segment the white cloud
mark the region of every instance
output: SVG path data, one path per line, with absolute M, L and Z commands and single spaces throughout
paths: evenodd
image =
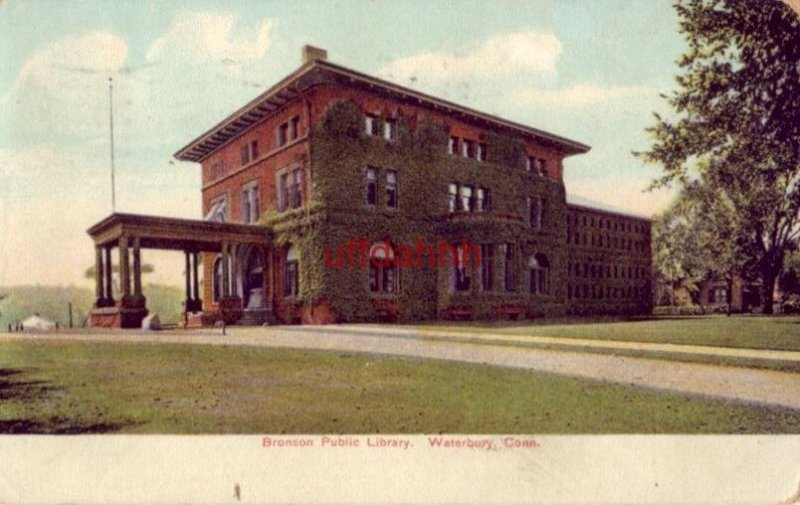
M 107 107 L 107 77 L 121 71 L 127 66 L 128 45 L 121 38 L 106 32 L 95 32 L 81 36 L 65 38 L 33 55 L 25 64 L 9 93 L 3 99 L 5 120 L 14 139 L 26 142 L 46 141 L 66 137 L 70 138 L 91 136 L 98 126 L 107 122 L 107 114 L 101 114 Z
M 498 35 L 487 39 L 484 43 L 468 52 L 459 54 L 443 52 L 431 52 L 419 54 L 393 61 L 379 71 L 378 75 L 403 83 L 411 81 L 446 82 L 455 80 L 488 79 L 500 79 L 518 76 L 553 76 L 556 72 L 556 63 L 562 51 L 561 43 L 554 34 L 532 31 Z
M 235 21 L 233 14 L 205 12 L 196 12 L 180 16 L 173 21 L 167 33 L 153 42 L 147 53 L 146 58 L 149 63 L 165 58 L 179 59 L 184 61 L 201 62 L 208 59 L 219 60 L 229 63 L 240 62 L 246 60 L 257 60 L 263 57 L 271 45 L 270 32 L 275 24 L 270 19 L 261 23 L 252 41 L 243 36 L 235 37 L 234 32 Z

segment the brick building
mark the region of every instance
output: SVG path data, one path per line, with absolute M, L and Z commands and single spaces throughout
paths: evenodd
M 183 250 L 186 260 L 187 323 L 208 325 L 220 318 L 241 323 L 412 320 L 443 318 L 516 318 L 573 313 L 632 313 L 650 310 L 650 222 L 644 219 L 567 202 L 563 179 L 563 158 L 589 151 L 584 144 L 442 100 L 328 62 L 325 51 L 305 46 L 301 67 L 177 152 L 175 157 L 201 164 L 203 219 L 198 221 L 114 213 L 88 230 L 96 243 L 97 303 L 89 322 L 99 326 L 136 326 L 147 310 L 141 290 L 141 248 Z M 113 247 L 118 249 L 123 299 L 113 300 L 110 277 Z

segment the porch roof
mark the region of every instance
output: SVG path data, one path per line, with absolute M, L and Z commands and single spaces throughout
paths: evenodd
M 271 230 L 266 226 L 213 222 L 209 221 L 122 213 L 113 213 L 86 230 L 97 246 L 115 246 L 123 235 L 130 238 L 139 237 L 141 248 L 212 252 L 220 252 L 222 242 L 237 244 L 268 244 L 272 237 Z

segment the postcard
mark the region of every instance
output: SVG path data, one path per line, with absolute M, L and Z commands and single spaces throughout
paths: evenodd
M 800 503 L 800 5 L 790 1 L 678 0 L 660 3 L 633 0 L 369 1 L 82 1 L 3 0 L 0 8 L 0 503 Z

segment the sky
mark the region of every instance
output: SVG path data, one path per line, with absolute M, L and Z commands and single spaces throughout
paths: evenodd
M 646 0 L 350 1 L 210 1 L 0 0 L 0 285 L 36 284 L 93 285 L 82 275 L 95 256 L 86 229 L 111 212 L 108 78 L 113 78 L 116 211 L 201 219 L 200 165 L 176 161 L 171 154 L 300 65 L 301 48 L 305 43 L 325 48 L 333 62 L 431 94 L 589 144 L 591 152 L 565 160 L 565 184 L 569 193 L 647 217 L 663 210 L 674 196 L 674 190 L 645 191 L 660 168 L 643 164 L 630 153 L 648 148 L 646 128 L 654 123 L 653 111 L 668 112 L 660 95 L 674 88 L 675 62 L 685 48 L 670 2 Z M 182 283 L 182 259 L 178 253 L 144 251 L 143 260 L 156 266 L 145 282 Z

